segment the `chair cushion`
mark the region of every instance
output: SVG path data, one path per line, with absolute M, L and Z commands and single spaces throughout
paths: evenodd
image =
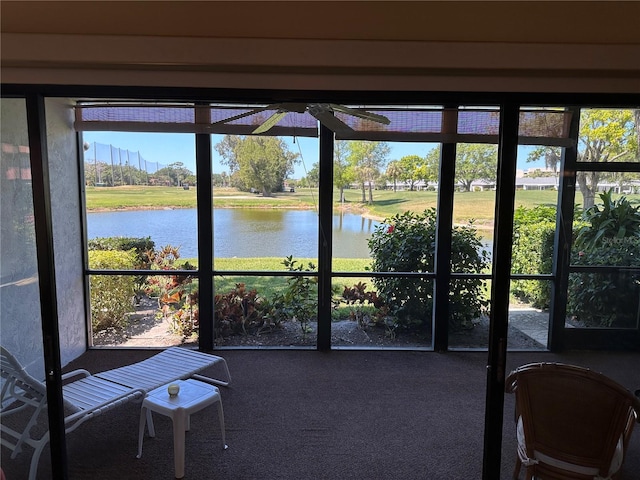
M 598 479 L 598 469 L 574 464 L 554 458 L 534 450 L 534 459 L 521 459 L 525 465 L 528 460 L 535 460 L 557 468 L 585 475 L 592 475 Z M 606 480 L 618 472 L 622 465 L 624 456 L 623 441 L 623 436 L 621 435 L 616 447 L 609 470 L 608 477 L 601 480 Z M 526 443 L 523 426 L 522 417 L 518 417 L 517 432 L 518 452 L 523 454 L 526 450 Z

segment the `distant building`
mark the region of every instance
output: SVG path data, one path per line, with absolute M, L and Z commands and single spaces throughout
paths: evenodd
M 516 176 L 516 189 L 521 190 L 557 190 L 559 186 L 559 178 L 556 174 L 555 176 L 539 176 L 535 177 L 525 176 Z M 598 192 L 607 191 L 612 189 L 614 193 L 621 194 L 640 194 L 640 180 L 631 180 L 623 183 L 622 186 L 618 182 L 602 181 L 598 183 Z M 496 181 L 477 180 L 472 182 L 471 187 L 471 191 L 477 191 L 496 190 Z M 413 191 L 420 191 L 425 190 L 438 191 L 438 182 L 425 182 L 421 180 L 413 183 Z M 397 191 L 406 191 L 410 189 L 410 184 L 407 182 L 396 182 L 395 187 Z M 393 182 L 387 182 L 385 186 L 386 190 L 393 190 L 394 186 Z M 352 184 L 350 188 L 361 188 L 361 184 Z M 462 184 L 458 184 L 458 188 L 462 188 Z M 531 172 L 539 169 L 530 169 Z M 368 182 L 364 186 L 368 188 Z
M 557 176 L 557 170 L 550 167 L 536 167 L 522 170 L 518 170 L 522 172 L 522 177 L 536 177 Z
M 559 178 L 556 176 L 534 177 L 525 177 L 520 178 L 516 178 L 516 189 L 529 190 L 557 190 L 559 183 Z

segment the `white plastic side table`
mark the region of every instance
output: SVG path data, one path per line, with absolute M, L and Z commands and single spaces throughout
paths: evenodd
M 217 404 L 222 439 L 223 449 L 227 448 L 225 441 L 225 431 L 223 411 L 220 393 L 217 387 L 193 379 L 174 381 L 180 388 L 178 395 L 170 396 L 167 389 L 168 385 L 157 388 L 148 393 L 142 404 L 139 427 L 138 453 L 137 458 L 141 458 L 145 428 L 145 424 L 148 424 L 149 437 L 156 437 L 151 412 L 155 412 L 171 418 L 173 425 L 174 458 L 175 468 L 175 478 L 184 478 L 185 448 L 185 431 L 190 430 L 190 415 L 216 402 Z

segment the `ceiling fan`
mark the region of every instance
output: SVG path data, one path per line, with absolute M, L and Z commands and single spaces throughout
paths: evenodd
M 251 110 L 247 112 L 225 119 L 214 124 L 220 124 L 227 123 L 262 112 L 274 110 L 276 111 L 253 131 L 252 134 L 259 134 L 264 133 L 273 127 L 283 118 L 289 113 L 308 113 L 318 120 L 322 124 L 329 129 L 338 134 L 353 132 L 351 127 L 336 117 L 333 113 L 337 112 L 353 116 L 385 125 L 390 125 L 390 120 L 385 116 L 360 109 L 352 108 L 337 104 L 327 103 L 277 103 Z

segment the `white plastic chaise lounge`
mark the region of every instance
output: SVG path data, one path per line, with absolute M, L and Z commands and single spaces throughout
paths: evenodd
M 217 356 L 173 346 L 141 362 L 92 375 L 86 370 L 75 370 L 62 376 L 63 383 L 75 377 L 80 378 L 63 385 L 63 398 L 66 411 L 70 412 L 65 418 L 65 432 L 70 433 L 86 421 L 130 401 L 141 402 L 148 391 L 173 381 L 192 377 L 213 384 L 227 386 L 230 381 L 230 374 L 225 360 Z M 30 466 L 29 480 L 35 480 L 40 456 L 49 439 L 48 429 L 40 438 L 31 437 L 31 431 L 36 425 L 41 414 L 46 408 L 46 389 L 44 384 L 27 373 L 14 356 L 0 345 L 0 371 L 3 381 L 0 397 L 1 413 L 3 417 L 29 409 L 34 409 L 21 432 L 14 430 L 2 422 L 1 429 L 2 436 L 0 443 L 12 451 L 11 460 L 23 451 L 24 444 L 34 448 Z M 225 375 L 224 381 L 200 375 L 198 372 L 220 363 Z

